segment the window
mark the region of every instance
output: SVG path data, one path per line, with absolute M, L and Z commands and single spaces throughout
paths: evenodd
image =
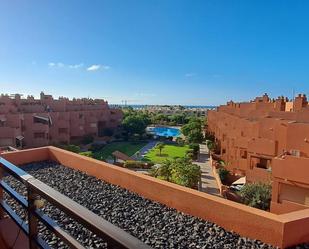
M 270 165 L 270 159 L 260 158 L 259 157 L 259 161 L 256 165 L 256 167 L 266 169 L 268 169 Z
M 241 150 L 240 153 L 240 157 L 244 159 L 247 159 L 247 151 L 245 150 Z

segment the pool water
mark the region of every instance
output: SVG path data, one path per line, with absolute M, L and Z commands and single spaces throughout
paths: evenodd
M 149 127 L 147 130 L 151 133 L 157 136 L 166 137 L 179 137 L 181 134 L 180 129 L 176 128 L 168 127 Z

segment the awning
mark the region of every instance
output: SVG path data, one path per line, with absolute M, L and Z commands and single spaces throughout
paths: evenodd
M 231 185 L 242 185 L 246 184 L 246 177 L 244 177 L 246 176 L 242 177 L 232 183 Z
M 49 122 L 49 118 L 48 117 L 44 117 L 36 115 L 34 115 L 34 117 L 45 121 L 48 122 Z

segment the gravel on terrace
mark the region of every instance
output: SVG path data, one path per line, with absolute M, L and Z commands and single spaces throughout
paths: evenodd
M 256 240 L 252 240 L 227 231 L 215 224 L 183 213 L 156 202 L 144 198 L 134 193 L 115 185 L 113 185 L 81 172 L 63 166 L 51 161 L 23 165 L 23 169 L 38 179 L 52 187 L 110 222 L 126 231 L 154 248 L 275 248 Z M 106 243 L 79 224 L 78 224 L 62 212 L 49 204 L 46 204 L 42 210 L 49 216 L 55 220 L 61 227 L 76 238 L 87 248 L 106 248 Z M 39 230 L 42 237 L 54 248 L 66 248 L 66 245 L 58 239 L 52 234 L 41 224 Z M 5 180 L 22 195 L 26 196 L 26 191 L 24 186 L 12 178 L 7 176 Z M 6 195 L 6 199 L 20 215 L 24 217 L 24 214 L 18 204 Z M 309 246 L 303 245 L 302 248 L 309 248 Z

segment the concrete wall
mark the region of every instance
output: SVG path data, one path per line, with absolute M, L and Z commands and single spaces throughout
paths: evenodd
M 120 186 L 152 200 L 157 201 L 168 206 L 191 215 L 211 221 L 223 227 L 228 230 L 233 231 L 249 238 L 258 239 L 276 246 L 286 247 L 309 241 L 309 211 L 303 210 L 291 213 L 291 214 L 278 215 L 263 211 L 240 204 L 218 197 L 187 188 L 138 173 L 90 158 L 52 147 L 43 148 L 5 153 L 3 157 L 17 164 L 19 164 L 48 159 L 56 160 L 65 166 L 76 169 L 109 182 Z

